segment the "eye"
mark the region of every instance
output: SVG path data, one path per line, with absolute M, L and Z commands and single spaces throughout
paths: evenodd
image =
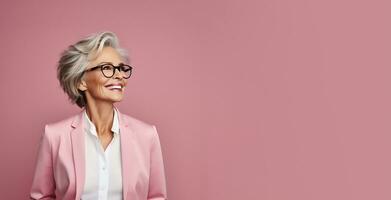
M 104 70 L 112 70 L 112 66 L 110 65 L 103 65 L 102 68 Z
M 128 69 L 126 67 L 122 66 L 120 67 L 121 71 L 125 71 L 124 72 Z
M 120 71 L 127 72 L 130 70 L 130 67 L 125 65 L 123 67 L 122 65 L 120 69 L 122 70 Z

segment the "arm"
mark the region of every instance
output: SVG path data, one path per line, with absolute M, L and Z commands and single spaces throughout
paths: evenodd
M 150 167 L 149 188 L 147 200 L 167 200 L 166 184 L 164 168 L 162 153 L 158 134 L 155 126 L 153 124 L 153 135 L 151 144 L 150 157 Z
M 35 167 L 35 171 L 33 180 L 30 192 L 30 199 L 38 200 L 50 200 L 55 199 L 55 182 L 53 173 L 52 150 L 49 137 L 47 130 L 47 125 L 45 125 L 45 131 L 40 140 L 38 154 Z

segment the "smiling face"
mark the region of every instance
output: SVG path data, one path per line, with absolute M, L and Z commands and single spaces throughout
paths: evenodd
M 118 70 L 115 70 L 115 74 L 110 78 L 106 78 L 103 74 L 100 68 L 91 71 L 85 72 L 84 77 L 80 84 L 78 88 L 83 91 L 85 91 L 87 102 L 93 102 L 102 101 L 106 102 L 113 103 L 121 101 L 124 95 L 124 92 L 127 81 Z M 90 61 L 90 64 L 86 67 L 89 69 L 101 64 L 102 63 L 110 63 L 116 66 L 124 62 L 120 55 L 114 48 L 110 47 L 104 47 L 98 57 L 94 60 Z

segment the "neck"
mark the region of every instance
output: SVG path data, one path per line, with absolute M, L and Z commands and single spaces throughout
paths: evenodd
M 104 102 L 95 102 L 89 102 L 86 106 L 86 112 L 90 120 L 95 126 L 98 136 L 103 136 L 109 134 L 111 134 L 111 130 L 113 122 L 114 114 L 114 106 L 112 103 Z

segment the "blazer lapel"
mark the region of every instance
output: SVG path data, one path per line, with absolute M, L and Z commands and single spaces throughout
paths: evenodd
M 84 127 L 82 117 L 85 107 L 74 119 L 72 123 L 71 137 L 73 158 L 75 168 L 76 184 L 76 199 L 80 199 L 84 188 L 85 168 L 85 154 L 84 131 Z M 131 147 L 134 142 L 132 136 L 132 131 L 129 127 L 128 123 L 123 114 L 114 106 L 117 112 L 119 119 L 120 133 L 120 137 L 122 173 L 123 200 L 127 200 L 127 195 L 128 189 L 130 184 L 129 181 L 131 166 Z
M 127 200 L 127 195 L 128 189 L 130 184 L 129 181 L 131 166 L 131 161 L 130 157 L 131 153 L 131 147 L 133 142 L 132 133 L 131 129 L 130 129 L 126 120 L 122 113 L 121 114 L 117 108 L 118 117 L 119 115 L 120 135 L 121 155 L 122 170 L 123 200 Z
M 75 128 L 71 130 L 71 137 L 72 147 L 73 159 L 75 168 L 76 190 L 76 199 L 80 199 L 81 197 L 82 192 L 84 188 L 85 168 L 85 154 L 84 131 L 84 127 L 82 121 L 82 115 L 84 111 L 84 108 L 75 118 L 72 123 L 72 127 Z

